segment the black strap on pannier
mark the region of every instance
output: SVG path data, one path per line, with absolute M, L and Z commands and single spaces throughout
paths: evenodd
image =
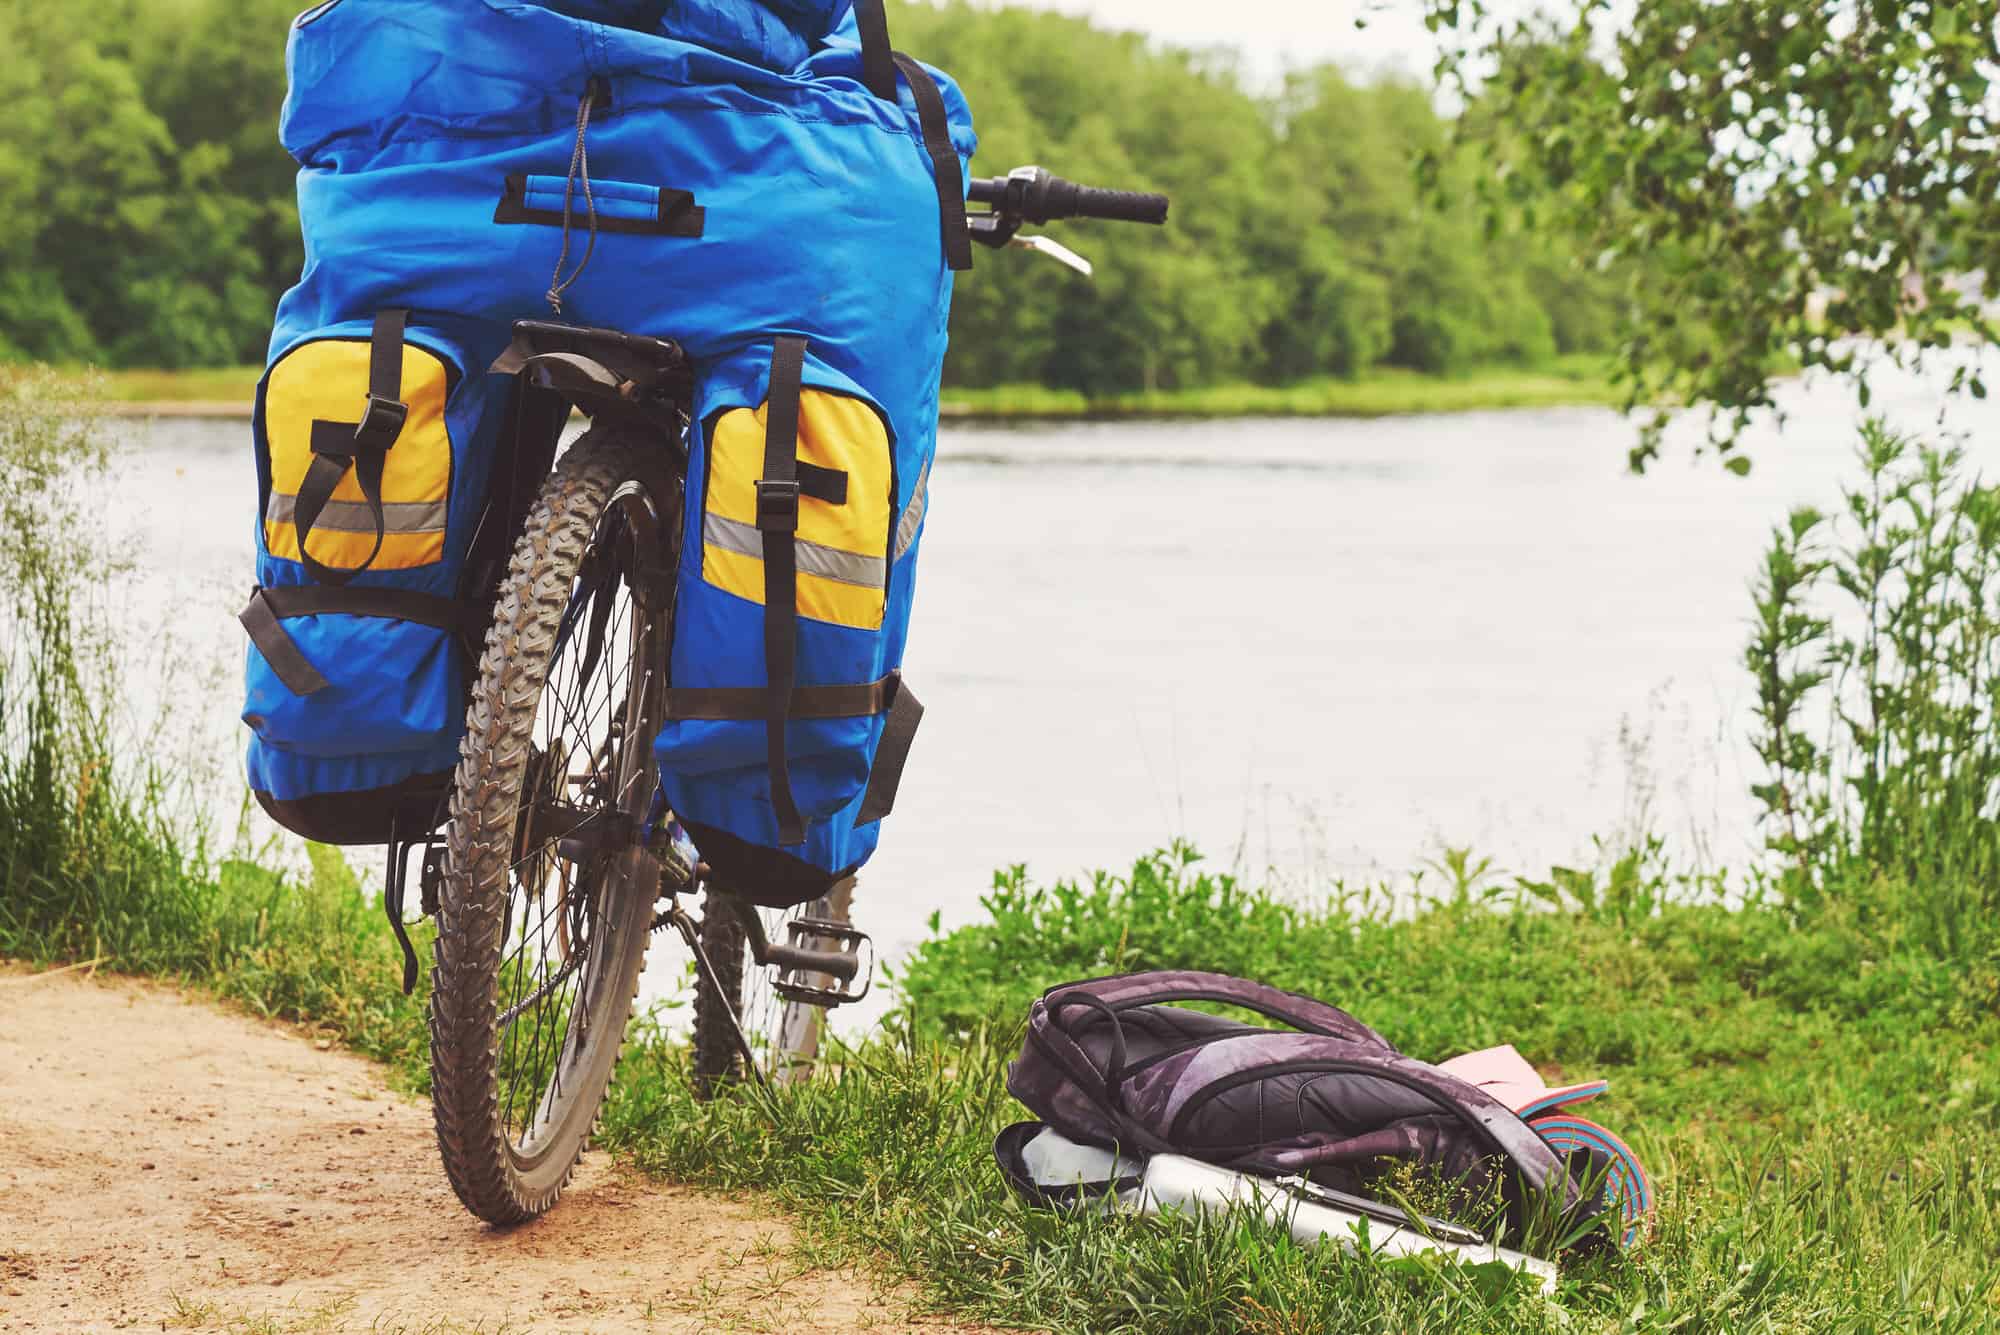
M 238 619 L 281 682 L 299 696 L 308 696 L 330 685 L 281 625 L 284 620 L 310 615 L 339 614 L 404 620 L 435 626 L 469 636 L 479 632 L 485 612 L 463 601 L 401 589 L 299 586 L 255 589 Z
M 791 695 L 787 717 L 795 719 L 826 719 L 870 716 L 887 712 L 903 697 L 915 698 L 901 682 L 900 672 L 892 672 L 872 683 L 794 687 Z M 669 688 L 664 715 L 670 721 L 722 721 L 764 718 L 768 707 L 768 691 L 753 687 L 709 687 L 705 688 Z
M 756 486 L 756 526 L 762 535 L 765 607 L 763 623 L 767 682 L 764 705 L 771 798 L 782 846 L 804 843 L 804 825 L 791 791 L 786 750 L 786 727 L 796 675 L 796 532 L 799 518 L 798 429 L 806 341 L 793 335 L 775 339 L 769 377 L 765 450 L 762 474 Z
M 923 713 L 923 707 L 914 694 L 905 687 L 896 691 L 890 701 L 884 733 L 878 746 L 861 806 L 855 818 L 856 825 L 864 825 L 880 820 L 891 812 L 912 743 Z
M 756 526 L 761 535 L 764 582 L 763 632 L 766 674 L 765 687 L 682 687 L 667 692 L 666 717 L 670 720 L 761 720 L 765 723 L 771 799 L 781 847 L 805 842 L 805 826 L 791 789 L 785 728 L 790 719 L 818 719 L 888 715 L 856 823 L 864 825 L 889 813 L 923 708 L 895 670 L 869 684 L 797 685 L 797 536 L 801 495 L 833 504 L 846 503 L 847 474 L 798 459 L 799 427 L 806 340 L 792 335 L 774 339 L 766 406 L 766 432 L 762 474 L 756 484 Z
M 899 70 L 910 85 L 918 113 L 924 148 L 931 160 L 939 203 L 943 251 L 949 268 L 958 272 L 972 268 L 971 238 L 965 207 L 965 188 L 960 159 L 951 140 L 947 110 L 936 83 L 916 60 L 891 48 L 883 0 L 858 0 L 854 7 L 861 41 L 863 82 L 876 97 L 896 103 L 896 74 Z
M 395 444 L 407 419 L 408 405 L 402 401 L 402 360 L 408 311 L 394 308 L 377 313 L 371 337 L 370 377 L 365 409 L 358 424 L 317 420 L 311 423 L 310 448 L 314 457 L 295 499 L 293 519 L 302 564 L 317 582 L 340 587 L 373 564 L 385 540 L 387 526 L 381 491 L 387 451 Z M 367 559 L 354 568 L 331 568 L 317 561 L 306 548 L 312 529 L 337 487 L 351 468 L 354 472 L 375 525 L 375 543 Z

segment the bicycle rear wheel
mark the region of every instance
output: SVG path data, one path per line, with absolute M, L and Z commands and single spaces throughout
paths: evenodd
M 653 454 L 600 428 L 581 438 L 549 477 L 516 547 L 471 694 L 466 737 L 452 792 L 445 872 L 440 888 L 431 1009 L 433 1100 L 441 1157 L 456 1194 L 472 1213 L 497 1225 L 525 1221 L 554 1205 L 585 1148 L 620 1052 L 651 930 L 660 873 L 634 836 L 652 792 L 650 744 L 657 722 L 668 610 L 634 594 L 635 572 L 660 568 L 659 551 L 676 534 L 671 478 L 649 463 Z
M 700 941 L 722 984 L 720 993 L 699 982 L 695 999 L 691 1062 L 696 1093 L 706 1098 L 727 1082 L 745 1075 L 741 1053 L 728 1021 L 728 1013 L 735 1013 L 763 1072 L 776 1083 L 793 1083 L 810 1078 L 817 1061 L 826 1024 L 826 1008 L 780 998 L 772 987 L 772 971 L 751 959 L 744 929 L 732 912 L 711 901 L 704 904 Z M 788 921 L 805 917 L 851 924 L 854 877 L 839 882 L 825 898 L 787 910 L 760 909 L 768 940 L 786 942 Z M 809 939 L 805 944 L 816 947 L 831 944 Z M 822 985 L 833 986 L 832 979 L 813 979 Z

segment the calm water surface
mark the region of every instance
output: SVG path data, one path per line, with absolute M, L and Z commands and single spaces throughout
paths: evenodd
M 1399 882 L 1447 845 L 1469 845 L 1507 870 L 1540 871 L 1644 820 L 1693 857 L 1739 866 L 1752 847 L 1747 677 L 1738 665 L 1748 619 L 1747 583 L 1768 529 L 1795 503 L 1827 504 L 1853 472 L 1853 400 L 1839 387 L 1788 389 L 1788 423 L 1753 438 L 1754 473 L 1738 480 L 1680 446 L 1643 478 L 1624 468 L 1634 427 L 1606 410 L 1579 409 L 1355 421 L 1254 421 L 945 428 L 936 472 L 907 671 L 929 711 L 881 850 L 865 875 L 856 909 L 890 955 L 918 937 L 933 911 L 947 924 L 971 918 L 995 867 L 1022 861 L 1043 879 L 1114 865 L 1183 834 L 1223 865 L 1304 890 L 1341 878 Z M 137 562 L 121 608 L 138 718 L 172 710 L 157 735 L 232 822 L 241 788 L 236 610 L 250 582 L 254 486 L 245 424 L 165 421 L 127 426 L 109 497 L 112 527 Z M 1941 379 L 1877 385 L 1876 406 L 1913 429 L 1936 424 Z M 1967 404 L 1950 418 L 1976 456 L 2000 448 L 2000 407 Z

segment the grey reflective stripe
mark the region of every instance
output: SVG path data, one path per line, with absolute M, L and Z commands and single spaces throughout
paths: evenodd
M 893 559 L 900 560 L 913 544 L 927 508 L 927 484 L 931 461 L 927 461 L 918 478 L 911 498 L 898 522 Z
M 443 531 L 446 527 L 447 507 L 444 501 L 385 503 L 383 507 L 386 533 L 402 533 Z M 314 525 L 314 530 L 374 534 L 375 525 L 371 509 L 365 502 L 327 501 Z M 288 525 L 294 522 L 296 496 L 273 493 L 267 506 L 266 521 L 275 525 Z
M 830 580 L 866 588 L 884 588 L 886 584 L 886 564 L 882 558 L 852 553 L 798 539 L 795 544 L 798 571 Z M 704 541 L 721 549 L 762 560 L 764 538 L 756 526 L 706 512 L 703 530 Z

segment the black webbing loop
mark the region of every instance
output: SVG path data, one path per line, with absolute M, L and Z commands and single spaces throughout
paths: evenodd
M 890 704 L 883 734 L 878 746 L 861 806 L 855 818 L 856 826 L 877 821 L 891 813 L 912 743 L 923 714 L 923 707 L 908 686 L 899 684 Z
M 757 526 L 763 537 L 767 757 L 772 801 L 781 846 L 795 846 L 805 841 L 804 825 L 791 791 L 786 751 L 786 724 L 796 677 L 796 535 L 800 491 L 797 465 L 799 408 L 806 340 L 787 335 L 774 341 L 767 397 L 767 427 L 762 476 L 757 485 Z
M 256 588 L 238 618 L 280 681 L 295 693 L 305 697 L 330 684 L 305 656 L 280 623 L 294 617 L 335 614 L 413 621 L 472 637 L 482 631 L 486 610 L 458 600 L 410 590 L 379 588 L 295 586 L 279 588 Z
M 951 139 L 944 99 L 931 75 L 916 61 L 903 53 L 892 53 L 892 61 L 909 83 L 918 112 L 924 146 L 931 160 L 939 204 L 944 255 L 949 268 L 956 271 L 969 270 L 972 266 L 971 238 L 965 208 L 965 188 L 960 160 Z
M 896 100 L 895 64 L 890 43 L 883 0 L 856 0 L 854 7 L 861 44 L 863 84 L 877 97 L 892 102 Z
M 299 697 L 308 696 L 327 687 L 330 683 L 304 655 L 282 627 L 276 612 L 264 596 L 264 589 L 254 590 L 247 605 L 239 614 L 239 620 L 279 681 Z
M 801 460 L 798 464 L 798 478 L 801 495 L 833 505 L 844 505 L 847 499 L 848 475 L 845 471 L 827 468 Z
M 340 423 L 317 420 L 311 424 L 310 447 L 314 456 L 294 501 L 294 524 L 301 563 L 317 582 L 338 587 L 372 565 L 384 543 L 387 527 L 381 492 L 387 450 L 395 443 L 407 419 L 408 407 L 402 400 L 402 362 L 407 310 L 383 310 L 376 315 L 371 338 L 370 376 L 365 410 L 359 423 Z M 328 567 L 315 559 L 306 548 L 312 529 L 342 478 L 352 468 L 375 525 L 375 541 L 368 558 L 353 568 Z

